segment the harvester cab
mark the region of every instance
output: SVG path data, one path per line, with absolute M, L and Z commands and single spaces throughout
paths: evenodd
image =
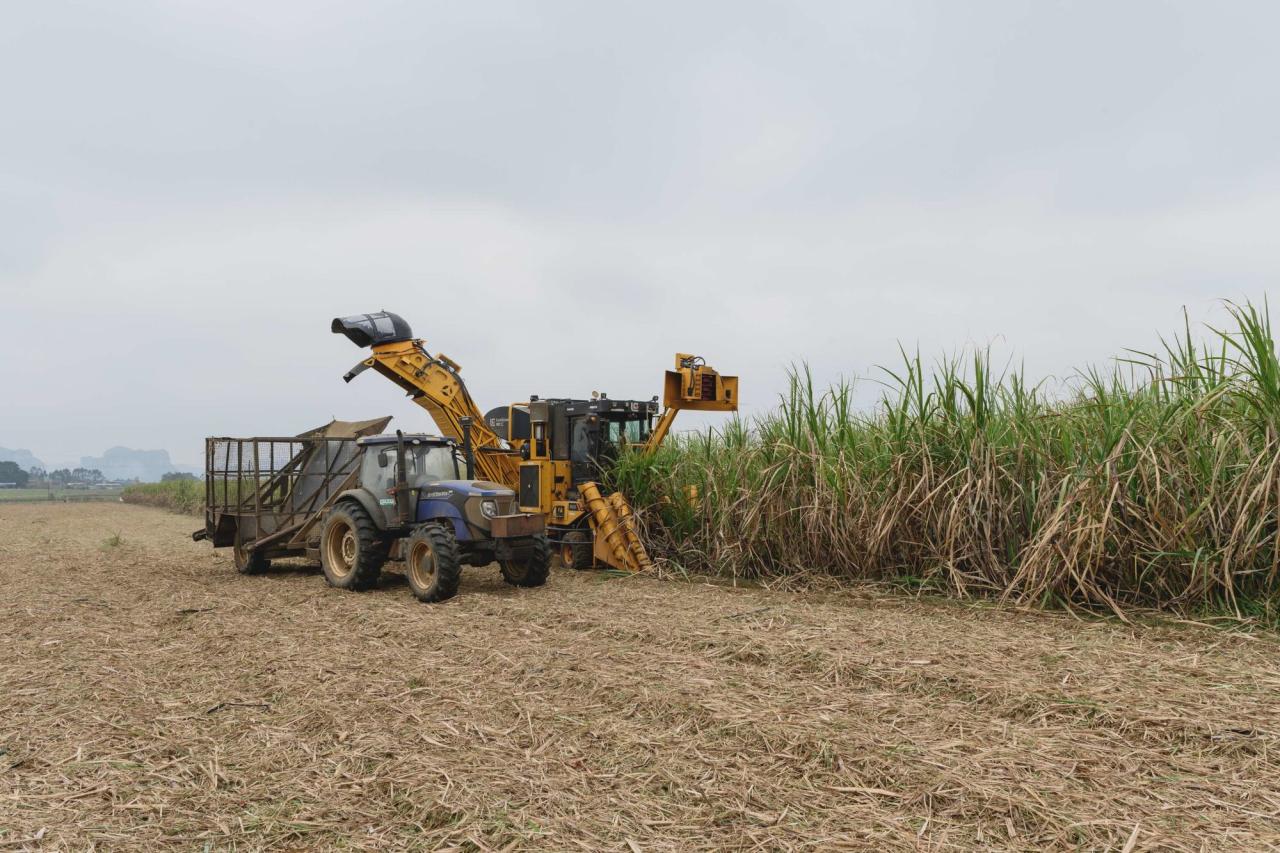
M 623 570 L 637 571 L 650 566 L 648 556 L 633 528 L 630 508 L 621 495 L 602 497 L 597 484 L 628 446 L 646 446 L 658 411 L 657 400 L 616 400 L 597 394 L 590 399 L 538 398 L 493 409 L 485 415 L 486 422 L 521 458 L 518 487 L 522 509 L 542 511 L 565 566 L 580 569 L 589 568 L 598 562 Z

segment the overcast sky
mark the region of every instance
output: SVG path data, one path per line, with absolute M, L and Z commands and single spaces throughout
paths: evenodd
M 1040 376 L 1099 361 L 1175 328 L 1184 304 L 1195 318 L 1218 317 L 1217 298 L 1261 298 L 1280 281 L 1280 4 L 1261 2 L 546 2 L 33 2 L 4 3 L 0 28 L 0 441 L 59 465 L 113 445 L 168 449 L 178 463 L 200 464 L 203 435 L 294 433 L 329 419 L 395 414 L 401 427 L 427 429 L 429 419 L 374 373 L 345 386 L 340 378 L 362 353 L 327 328 L 331 317 L 385 309 L 402 314 L 429 346 L 458 360 L 484 407 L 531 394 L 651 397 L 675 350 L 700 353 L 722 371 L 739 374 L 748 412 L 774 403 L 788 363 L 807 359 L 821 378 L 869 374 L 895 358 L 898 341 L 931 354 L 988 343 Z

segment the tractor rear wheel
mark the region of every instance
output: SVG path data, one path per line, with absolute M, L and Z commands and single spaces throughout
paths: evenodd
M 439 524 L 427 524 L 416 529 L 405 544 L 405 572 L 410 588 L 419 600 L 427 603 L 444 601 L 456 595 L 462 568 L 454 533 Z
M 246 575 L 256 575 L 264 573 L 270 568 L 270 560 L 258 552 L 246 548 L 237 544 L 233 549 L 233 559 L 237 572 Z
M 576 530 L 566 533 L 559 547 L 559 552 L 562 564 L 567 568 L 580 571 L 593 568 L 594 562 L 594 553 L 590 535 L 587 531 Z
M 545 534 L 539 534 L 533 537 L 533 544 L 530 555 L 526 559 L 501 561 L 500 566 L 503 579 L 512 586 L 533 587 L 544 585 L 550 572 L 551 551 L 549 543 Z
M 350 590 L 364 590 L 375 586 L 388 555 L 386 544 L 382 541 L 374 522 L 362 506 L 351 502 L 342 502 L 329 512 L 321 534 L 321 565 L 327 582 L 333 587 Z

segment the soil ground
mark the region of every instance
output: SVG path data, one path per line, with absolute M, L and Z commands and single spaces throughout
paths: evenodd
M 56 488 L 52 490 L 45 488 L 12 488 L 0 489 L 0 501 L 28 502 L 51 501 L 55 500 L 63 502 L 105 500 L 118 501 L 122 491 L 119 487 L 111 489 L 87 489 L 83 490 Z
M 443 605 L 420 605 L 397 575 L 360 595 L 329 589 L 317 571 L 295 565 L 257 578 L 236 575 L 227 553 L 188 539 L 196 520 L 123 504 L 0 505 L 0 849 L 458 849 L 462 850 L 999 849 L 1227 850 L 1280 848 L 1280 645 L 1274 637 L 1168 623 L 1142 626 L 860 592 L 820 595 L 556 571 L 544 589 L 510 589 L 492 568 L 467 570 L 459 597 Z

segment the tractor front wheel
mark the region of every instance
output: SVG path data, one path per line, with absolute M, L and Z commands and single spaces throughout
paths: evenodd
M 443 601 L 453 597 L 457 592 L 462 566 L 454 533 L 439 524 L 428 524 L 416 529 L 405 544 L 406 576 L 413 594 L 421 601 L 430 603 Z
M 343 502 L 330 511 L 321 534 L 321 565 L 327 582 L 333 587 L 349 590 L 364 590 L 375 586 L 388 555 L 387 550 L 372 519 L 362 506 L 351 502 Z
M 502 577 L 509 585 L 525 587 L 534 587 L 544 585 L 550 572 L 551 550 L 546 534 L 539 534 L 534 537 L 531 551 L 528 557 L 522 560 L 505 560 L 500 562 Z

